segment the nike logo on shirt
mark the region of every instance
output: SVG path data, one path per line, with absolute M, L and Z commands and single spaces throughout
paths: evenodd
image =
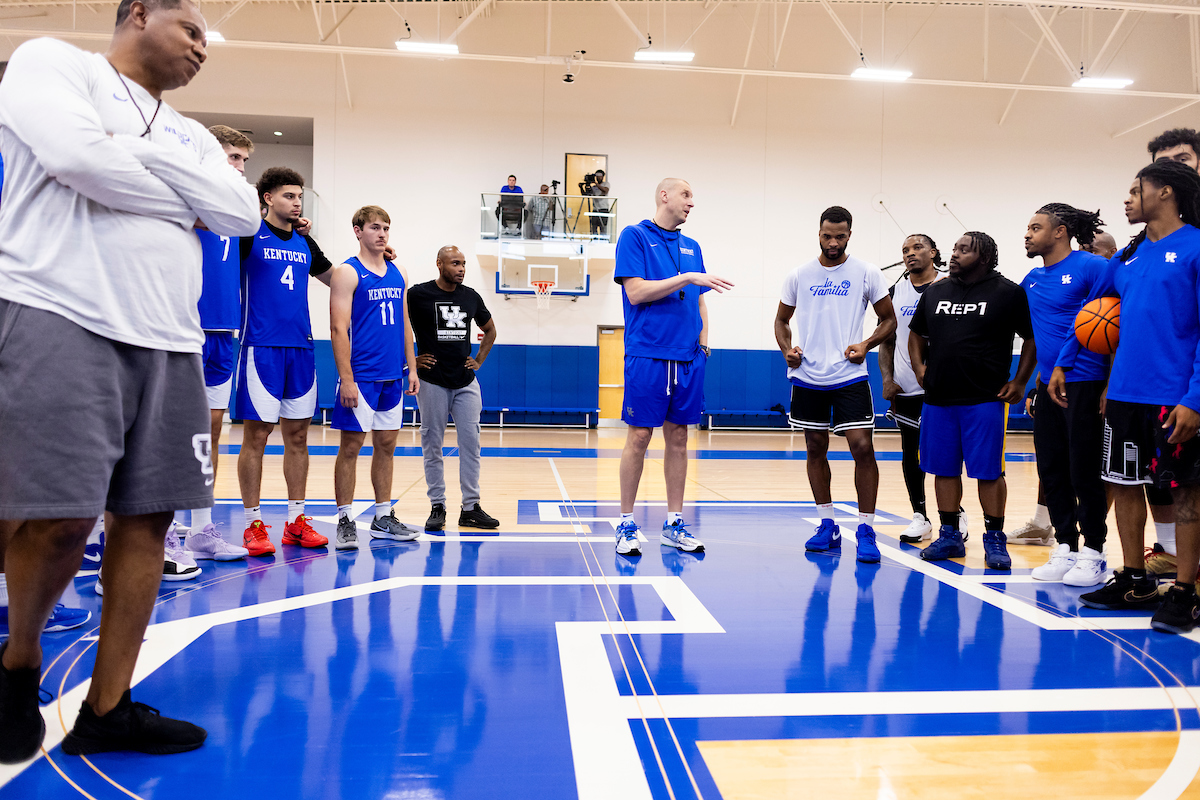
M 122 102 L 128 102 L 129 98 L 120 96 L 115 93 L 113 95 L 114 99 L 115 99 Z
M 656 247 L 659 245 L 655 243 L 651 243 L 650 246 L 652 247 Z
M 271 238 L 270 235 L 259 235 L 258 238 L 261 239 L 267 239 Z
M 1124 263 L 1128 264 L 1132 263 L 1137 260 L 1137 256 L 1132 257 L 1134 258 L 1128 259 L 1130 260 Z

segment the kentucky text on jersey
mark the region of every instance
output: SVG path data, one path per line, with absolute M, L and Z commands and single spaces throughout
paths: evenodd
M 403 295 L 403 289 L 392 287 L 371 288 L 368 293 L 368 299 L 372 301 L 386 299 L 401 299 Z
M 262 248 L 259 252 L 264 260 L 277 260 L 290 261 L 306 265 L 309 263 L 308 253 L 276 248 Z

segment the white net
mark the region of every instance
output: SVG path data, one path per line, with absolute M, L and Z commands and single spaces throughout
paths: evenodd
M 551 291 L 554 285 L 553 281 L 533 281 L 538 309 L 549 309 Z

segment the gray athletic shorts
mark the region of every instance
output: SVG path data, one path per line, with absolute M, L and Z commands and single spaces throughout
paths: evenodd
M 140 348 L 101 337 L 56 314 L 0 299 L 0 520 L 97 518 L 105 509 L 119 515 L 138 515 L 213 505 L 210 421 L 200 356 Z

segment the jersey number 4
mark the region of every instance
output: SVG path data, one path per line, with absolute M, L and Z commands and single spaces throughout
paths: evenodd
M 280 282 L 288 287 L 289 290 L 294 290 L 294 281 L 292 265 L 289 264 L 285 269 L 281 277 Z

